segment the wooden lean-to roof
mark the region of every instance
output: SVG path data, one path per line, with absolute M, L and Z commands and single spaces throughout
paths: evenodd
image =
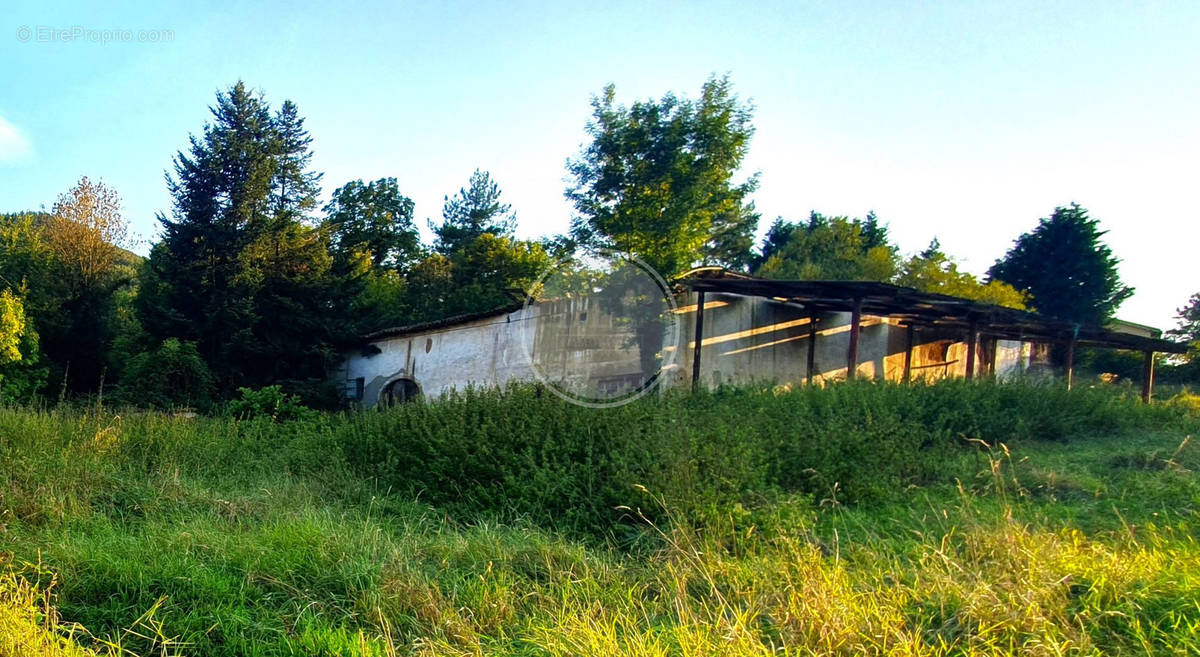
M 676 284 L 700 292 L 754 296 L 800 305 L 815 312 L 851 312 L 858 304 L 863 314 L 899 319 L 902 324 L 920 327 L 968 330 L 973 327 L 979 334 L 1004 339 L 1031 341 L 1067 342 L 1073 338 L 1082 346 L 1182 354 L 1187 352 L 1187 345 L 1165 340 L 1111 330 L 1100 326 L 1070 322 L 1034 313 L 886 283 L 861 281 L 772 280 L 749 276 L 715 268 L 701 268 L 688 273 L 676 280 Z

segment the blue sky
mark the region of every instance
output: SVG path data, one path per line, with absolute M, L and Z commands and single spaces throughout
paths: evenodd
M 295 100 L 314 138 L 314 162 L 327 192 L 349 180 L 395 176 L 423 219 L 440 217 L 442 197 L 460 188 L 476 166 L 491 171 L 519 215 L 519 234 L 530 237 L 566 230 L 571 210 L 563 199 L 564 163 L 583 143 L 589 97 L 611 81 L 624 102 L 674 91 L 694 95 L 710 73 L 730 73 L 739 94 L 755 102 L 757 130 L 744 173 L 762 172 L 755 200 L 766 225 L 775 217 L 803 218 L 812 208 L 828 214 L 879 213 L 904 251 L 918 251 L 934 236 L 970 270 L 980 274 L 1022 233 L 1057 206 L 1079 201 L 1110 230 L 1107 239 L 1123 262 L 1121 275 L 1138 290 L 1119 315 L 1163 327 L 1173 324 L 1174 310 L 1200 289 L 1195 254 L 1200 235 L 1196 194 L 1200 151 L 1200 3 L 854 3 L 846 2 L 714 3 L 493 3 L 407 2 L 362 4 L 247 2 L 193 8 L 160 4 L 10 2 L 0 13 L 0 212 L 47 207 L 82 174 L 101 179 L 119 190 L 135 231 L 153 239 L 156 212 L 170 210 L 163 175 L 174 153 L 204 126 L 215 92 L 241 78 L 272 101 Z M 127 30 L 130 40 L 102 43 L 98 31 L 71 36 L 74 30 Z M 143 30 L 170 31 L 156 42 L 138 41 Z

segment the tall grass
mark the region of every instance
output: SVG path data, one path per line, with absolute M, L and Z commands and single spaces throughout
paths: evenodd
M 953 383 L 908 387 L 859 383 L 804 390 L 741 389 L 650 399 L 602 412 L 574 407 L 532 388 L 466 393 L 452 399 L 376 413 L 318 416 L 287 423 L 85 410 L 0 409 L 0 655 L 344 655 L 443 654 L 571 655 L 826 654 L 1137 654 L 1200 651 L 1200 551 L 1193 540 L 1200 450 L 1183 436 L 1197 426 L 1173 405 L 1145 405 L 1103 392 Z

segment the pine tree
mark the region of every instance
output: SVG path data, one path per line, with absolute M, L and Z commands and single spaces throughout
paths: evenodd
M 488 172 L 477 169 L 472 174 L 467 188 L 463 188 L 453 197 L 445 197 L 442 224 L 431 227 L 435 234 L 435 250 L 442 255 L 448 256 L 467 247 L 485 233 L 504 238 L 510 235 L 515 227 L 516 220 L 510 205 L 501 201 L 501 191 L 497 183 L 492 180 Z
M 303 382 L 323 379 L 339 335 L 341 304 L 334 291 L 327 235 L 307 224 L 316 197 L 319 176 L 309 171 L 310 139 L 294 105 L 288 101 L 274 117 L 266 100 L 240 82 L 218 95 L 212 119 L 200 137 L 192 136 L 188 151 L 178 153 L 166 183 L 175 201 L 171 217 L 159 215 L 164 237 L 153 249 L 142 275 L 138 306 L 144 328 L 155 341 L 173 338 L 194 342 L 224 393 L 242 385 L 258 386 L 284 379 Z

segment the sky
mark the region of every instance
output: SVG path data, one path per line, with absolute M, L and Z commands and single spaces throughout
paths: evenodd
M 149 243 L 157 234 L 156 213 L 171 211 L 164 176 L 174 154 L 203 129 L 216 93 L 243 79 L 276 106 L 289 98 L 297 104 L 313 137 L 313 168 L 323 173 L 324 196 L 349 180 L 394 177 L 416 206 L 418 221 L 440 218 L 443 197 L 465 185 L 474 168 L 488 169 L 517 213 L 522 238 L 561 233 L 569 226 L 564 163 L 585 143 L 590 98 L 611 82 L 624 103 L 674 92 L 694 97 L 710 74 L 728 74 L 740 98 L 753 102 L 756 131 L 740 177 L 758 173 L 761 186 L 752 198 L 763 217 L 761 233 L 775 217 L 802 219 L 811 211 L 859 217 L 874 209 L 904 252 L 920 251 L 934 237 L 971 272 L 980 274 L 1055 207 L 1078 201 L 1109 231 L 1105 238 L 1121 261 L 1121 275 L 1137 292 L 1118 312 L 1123 319 L 1167 328 L 1190 295 L 1200 291 L 1195 255 L 1200 241 L 1197 194 L 1200 150 L 1200 3 L 928 2 L 545 2 L 215 3 L 203 8 L 169 3 L 51 3 L 6 0 L 0 8 L 0 212 L 47 208 L 83 174 L 118 190 L 133 229 Z

